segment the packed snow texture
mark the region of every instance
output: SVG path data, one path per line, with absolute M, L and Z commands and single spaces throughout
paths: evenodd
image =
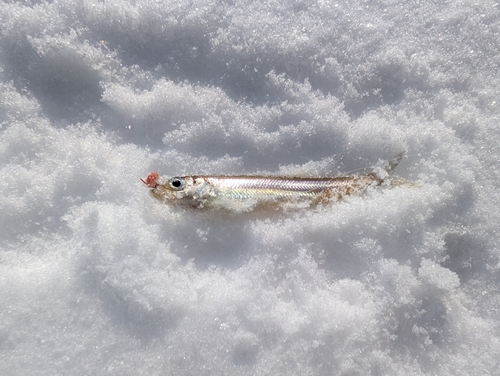
M 495 375 L 500 368 L 500 122 L 500 17 L 498 1 L 321 1 L 177 0 L 100 1 L 96 0 L 4 1 L 0 5 L 0 375 Z M 321 176 L 366 172 L 404 150 L 407 154 L 395 172 L 416 185 L 374 189 L 364 195 L 310 209 L 264 213 L 210 213 L 172 208 L 155 201 L 140 180 L 153 170 L 167 176 L 190 174 L 259 174 Z

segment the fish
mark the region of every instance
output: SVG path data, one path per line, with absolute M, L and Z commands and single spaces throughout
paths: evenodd
M 309 206 L 314 206 L 334 200 L 340 200 L 346 196 L 361 195 L 371 187 L 380 186 L 395 186 L 412 183 L 400 178 L 393 178 L 391 174 L 405 153 L 401 153 L 386 162 L 384 166 L 376 168 L 373 172 L 366 174 L 357 174 L 332 177 L 261 176 L 255 175 L 206 175 L 178 176 L 167 178 L 161 178 L 158 172 L 152 172 L 144 179 L 140 179 L 150 190 L 153 196 L 160 201 L 171 205 L 197 209 L 223 209 L 237 211 L 249 211 L 258 208 L 279 208 L 286 204 L 294 204 L 298 207 Z

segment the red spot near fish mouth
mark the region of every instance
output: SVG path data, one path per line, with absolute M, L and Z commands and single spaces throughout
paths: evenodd
M 156 188 L 158 184 L 157 181 L 159 179 L 159 175 L 158 172 L 151 172 L 146 178 L 144 181 L 142 178 L 140 180 L 146 185 L 150 188 Z

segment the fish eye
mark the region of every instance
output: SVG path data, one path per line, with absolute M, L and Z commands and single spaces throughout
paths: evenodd
M 169 185 L 172 189 L 177 191 L 182 190 L 185 186 L 185 181 L 183 178 L 179 177 L 175 177 L 171 179 L 170 178 Z

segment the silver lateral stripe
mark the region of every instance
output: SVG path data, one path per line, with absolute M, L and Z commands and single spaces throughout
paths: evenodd
M 248 176 L 250 177 L 224 177 L 204 177 L 208 183 L 213 185 L 221 189 L 256 189 L 279 190 L 302 192 L 319 191 L 332 188 L 337 185 L 342 178 L 327 178 L 323 179 L 311 178 L 285 178 Z

